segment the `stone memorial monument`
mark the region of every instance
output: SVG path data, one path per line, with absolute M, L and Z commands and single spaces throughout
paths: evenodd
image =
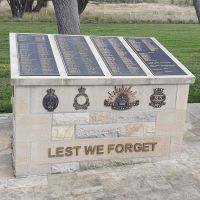
M 156 160 L 176 158 L 180 155 L 181 150 L 189 87 L 190 84 L 194 83 L 195 77 L 154 38 L 106 37 L 27 34 L 19 34 L 11 33 L 10 38 L 11 60 L 11 78 L 13 89 L 12 97 L 14 133 L 13 144 L 13 164 L 16 176 L 22 176 L 40 174 L 57 173 L 107 165 L 116 162 L 126 162 L 141 159 Z

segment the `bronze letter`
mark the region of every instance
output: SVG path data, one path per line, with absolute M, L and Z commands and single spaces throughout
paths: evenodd
M 124 150 L 124 145 L 122 144 L 117 144 L 115 148 L 116 153 L 122 153 Z M 120 146 L 121 149 L 119 149 Z
M 143 150 L 141 151 L 145 152 L 149 152 L 149 143 L 143 143 Z
M 155 143 L 152 143 L 152 151 L 155 151 L 155 147 L 157 144 L 157 142 L 153 142 Z
M 132 147 L 133 149 L 133 145 L 131 143 L 127 143 L 126 145 L 125 143 L 125 150 L 126 154 L 129 150 L 129 152 L 133 152 Z
M 68 157 L 73 155 L 72 147 L 66 147 L 65 150 L 65 156 Z
M 52 155 L 51 152 L 51 148 L 48 148 L 48 158 L 52 158 L 56 156 L 54 155 Z
M 109 144 L 108 147 L 108 154 L 112 151 L 110 150 L 114 150 L 114 148 L 115 144 Z
M 97 145 L 97 154 L 104 154 L 104 145 Z
M 64 147 L 59 147 L 57 148 L 56 149 L 56 157 L 64 157 Z
M 79 154 L 79 149 L 81 149 L 81 146 L 75 146 L 72 148 L 74 148 L 76 152 L 76 156 L 80 155 Z
M 134 151 L 137 152 L 138 152 L 142 151 L 142 144 L 140 143 L 136 143 L 134 146 Z
M 91 146 L 84 146 L 85 152 L 86 155 L 90 155 L 89 154 L 93 155 L 95 153 L 96 149 L 96 145 L 94 146 L 93 146 L 89 145 Z

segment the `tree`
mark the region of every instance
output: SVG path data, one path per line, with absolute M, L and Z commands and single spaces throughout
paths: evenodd
M 27 12 L 31 12 L 32 10 L 33 5 L 34 1 L 35 0 L 27 0 L 26 8 L 25 11 Z
M 25 11 L 27 4 L 27 0 L 7 0 L 7 1 L 10 6 L 12 14 L 14 18 L 21 18 L 23 15 Z
M 194 5 L 197 15 L 199 23 L 200 23 L 200 0 L 193 0 Z
M 85 9 L 87 5 L 89 0 L 77 0 L 78 4 L 79 15 L 81 15 Z
M 26 12 L 39 12 L 42 8 L 47 6 L 48 0 L 37 0 L 37 2 L 35 6 L 34 3 L 35 0 L 27 0 Z
M 86 7 L 88 3 L 88 0 L 65 0 L 52 0 L 53 2 L 55 13 L 57 21 L 58 29 L 59 34 L 64 34 L 79 35 L 80 33 L 80 22 L 79 15 L 83 12 Z
M 39 12 L 43 7 L 47 7 L 48 0 L 38 0 L 36 5 L 33 9 L 34 12 Z

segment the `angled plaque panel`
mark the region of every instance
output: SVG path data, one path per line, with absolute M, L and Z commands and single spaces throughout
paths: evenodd
M 146 75 L 139 65 L 132 56 L 129 52 L 124 46 L 118 38 L 114 37 L 91 37 L 92 40 L 107 66 L 110 72 L 113 76 L 146 76 Z
M 83 36 L 60 36 L 56 35 L 55 38 L 58 47 L 65 66 L 66 71 L 69 76 L 104 76 L 104 75 L 90 48 L 85 39 Z
M 52 50 L 50 44 L 49 40 L 47 35 L 35 35 L 23 34 L 19 34 L 15 37 L 17 37 L 17 43 L 18 55 L 20 72 L 20 76 L 59 76 L 58 68 L 57 67 Z
M 152 73 L 156 76 L 175 75 L 186 75 L 186 73 L 169 57 L 154 41 L 150 38 L 126 38 L 126 40 L 130 46 L 138 55 L 146 65 Z

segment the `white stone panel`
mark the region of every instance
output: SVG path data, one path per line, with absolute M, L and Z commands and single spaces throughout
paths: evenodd
M 51 167 L 51 172 L 54 173 L 64 173 L 71 172 L 79 170 L 79 162 L 73 162 L 71 163 L 67 163 L 57 164 L 53 164 Z
M 78 125 L 76 126 L 75 137 L 78 138 L 95 138 L 112 137 L 121 137 L 126 136 L 126 124 L 106 124 L 102 125 Z
M 53 125 L 61 125 L 78 124 L 88 124 L 89 122 L 89 113 L 58 113 L 60 114 L 56 113 L 58 114 L 53 114 Z

